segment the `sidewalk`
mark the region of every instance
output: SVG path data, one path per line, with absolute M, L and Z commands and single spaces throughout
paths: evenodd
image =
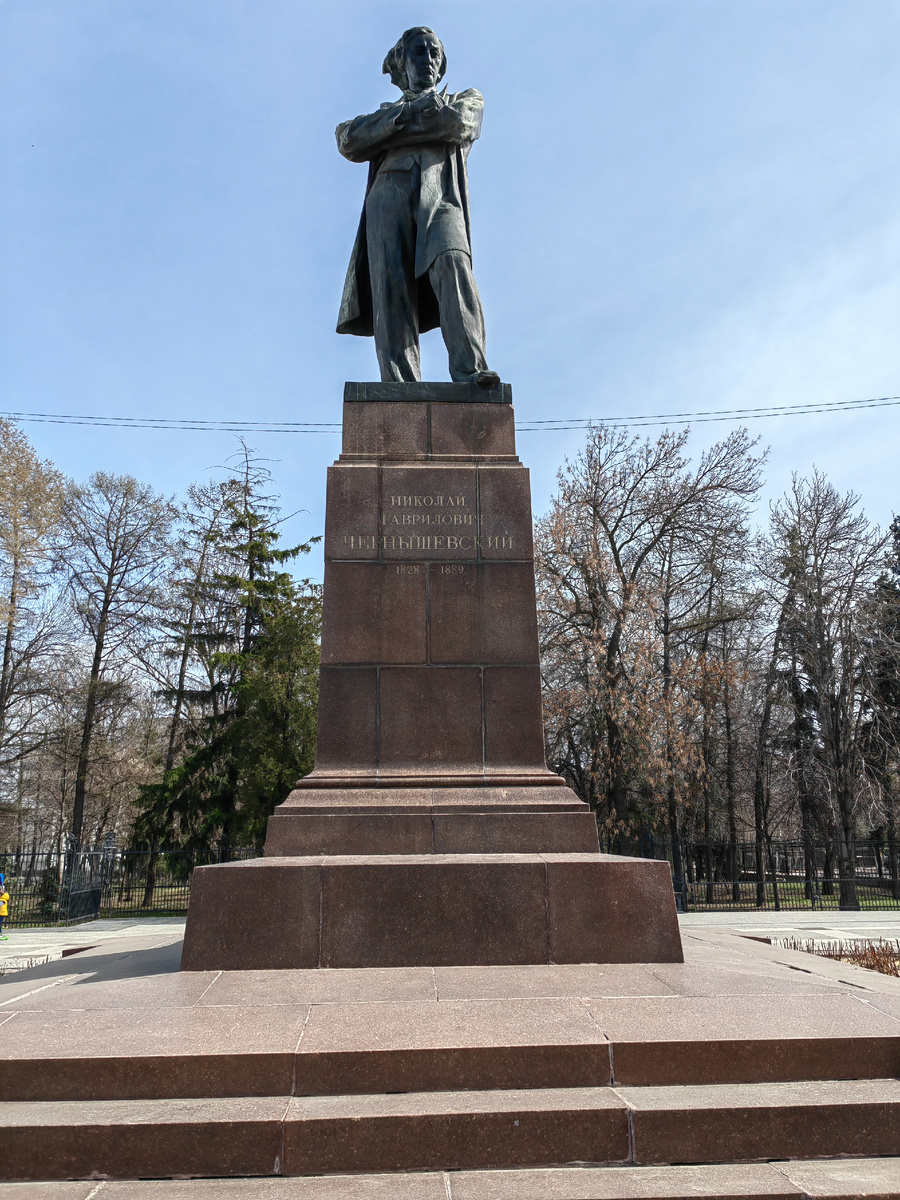
M 792 937 L 819 942 L 828 941 L 867 939 L 872 940 L 900 940 L 900 909 L 889 910 L 843 911 L 771 911 L 734 913 L 724 912 L 679 914 L 679 924 L 683 932 L 696 929 L 710 929 L 733 930 L 745 936 L 770 937 L 780 939 Z
M 69 927 L 8 928 L 9 941 L 0 942 L 0 974 L 18 971 L 66 957 L 66 951 L 82 952 L 89 948 L 120 942 L 124 939 L 149 948 L 179 940 L 183 937 L 185 917 L 159 917 L 161 918 L 104 919 Z

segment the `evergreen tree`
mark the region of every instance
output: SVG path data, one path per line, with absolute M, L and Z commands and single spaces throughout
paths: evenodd
M 284 567 L 320 539 L 286 549 L 278 548 L 279 511 L 265 491 L 271 476 L 244 448 L 241 473 L 223 485 L 225 519 L 210 529 L 212 571 L 191 581 L 195 603 L 190 629 L 183 633 L 206 678 L 206 686 L 185 687 L 184 671 L 169 698 L 200 713 L 185 732 L 183 754 L 158 783 L 144 789 L 134 836 L 139 841 L 201 847 L 219 839 L 226 845 L 261 843 L 268 817 L 298 777 L 311 769 L 314 761 L 321 590 L 307 581 L 297 582 Z

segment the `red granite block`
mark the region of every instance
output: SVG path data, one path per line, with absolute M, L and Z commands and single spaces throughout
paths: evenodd
M 421 559 L 460 560 L 477 558 L 477 495 L 475 467 L 424 465 L 419 466 L 383 467 L 382 472 L 382 492 L 380 524 L 382 556 L 385 560 L 402 561 Z
M 127 1100 L 196 1097 L 269 1096 L 290 1093 L 294 1067 L 294 1053 L 304 1027 L 309 1006 L 272 1008 L 261 1022 L 259 1009 L 248 1008 L 237 1002 L 226 1014 L 210 1008 L 81 1010 L 56 1008 L 45 1012 L 22 1011 L 16 1014 L 15 1035 L 0 1037 L 4 1101 Z M 69 1005 L 79 1004 L 78 987 L 69 996 Z M 139 982 L 150 986 L 153 977 L 145 977 Z
M 457 1172 L 453 1175 L 452 1200 L 627 1200 L 764 1200 L 810 1200 L 814 1196 L 870 1196 L 870 1192 L 828 1193 L 815 1191 L 806 1195 L 783 1175 L 795 1164 L 783 1163 L 777 1165 L 740 1163 L 695 1166 L 633 1167 L 585 1167 L 573 1165 L 555 1168 Z M 868 1178 L 868 1164 L 856 1161 L 847 1168 L 858 1167 L 857 1175 L 847 1174 L 847 1180 Z M 183 1200 L 199 1200 L 192 1195 Z
M 343 407 L 343 426 L 342 453 L 346 455 L 360 455 L 370 457 L 404 459 L 424 458 L 428 448 L 428 427 L 427 404 L 423 402 L 403 403 L 380 402 L 376 403 L 345 403 Z
M 431 452 L 436 455 L 489 456 L 498 455 L 515 455 L 515 433 L 513 408 L 509 405 L 456 403 L 432 403 L 430 412 L 431 426 Z
M 523 466 L 478 465 L 479 494 L 480 541 L 481 557 L 485 560 L 531 560 L 533 556 L 532 520 L 529 473 Z
M 350 771 L 374 770 L 376 762 L 376 707 L 377 673 L 375 668 L 345 668 L 324 666 L 320 669 L 316 766 L 322 769 L 342 769 Z
M 578 1161 L 621 1161 L 628 1157 L 627 1111 L 608 1089 L 557 1089 L 520 1091 L 458 1092 L 419 1095 L 293 1098 L 285 1124 L 285 1170 L 287 1174 L 467 1168 Z
M 485 666 L 484 679 L 485 770 L 518 766 L 546 770 L 542 714 L 540 668 L 535 666 Z
M 328 468 L 327 481 L 325 531 L 325 561 L 348 559 L 355 560 L 375 559 L 379 558 L 380 506 L 380 488 L 379 467 L 373 466 L 341 464 Z
M 422 564 L 343 563 L 326 563 L 324 583 L 326 601 L 323 616 L 321 659 L 323 664 L 369 663 L 424 663 L 426 651 L 426 565 Z
M 269 1016 L 268 1009 L 273 1006 L 305 1011 L 307 1005 L 318 1005 L 423 1001 L 434 1001 L 434 983 L 432 970 L 426 967 L 412 968 L 369 969 L 332 971 L 323 969 L 284 972 L 279 970 L 225 972 L 218 975 L 201 1001 L 201 1006 L 259 1006 L 259 1024 L 266 1024 Z
M 285 1099 L 256 1097 L 250 1098 L 123 1101 L 5 1105 L 0 1133 L 0 1161 L 5 1179 L 125 1178 L 158 1177 L 169 1175 L 230 1176 L 274 1175 L 281 1172 L 282 1119 L 287 1103 Z
M 244 969 L 317 967 L 319 959 L 320 872 L 313 859 L 301 860 L 270 858 L 200 867 L 193 872 L 182 959 L 182 970 L 218 970 L 226 964 Z
M 333 1004 L 317 1006 L 310 1014 L 297 1057 L 296 1094 L 308 1095 L 451 1091 L 460 1089 L 606 1087 L 611 1082 L 608 1044 L 579 1000 L 573 998 L 407 1003 Z
M 430 659 L 436 663 L 539 663 L 533 566 L 529 563 L 497 563 L 475 564 L 432 563 L 429 568 L 430 624 Z
M 834 1160 L 799 1162 L 780 1162 L 778 1168 L 802 1193 L 804 1198 L 833 1198 L 837 1200 L 852 1197 L 856 1200 L 891 1200 L 900 1193 L 900 1158 L 855 1159 L 840 1158 Z
M 543 862 L 536 856 L 525 856 L 501 864 L 489 857 L 433 856 L 429 858 L 327 859 L 323 868 L 320 965 L 327 967 L 521 963 L 548 959 Z
M 481 674 L 477 668 L 456 668 L 385 667 L 380 670 L 379 700 L 380 720 L 379 768 L 385 772 L 424 771 L 437 767 L 466 766 L 480 770 L 482 761 Z
M 446 967 L 434 969 L 435 990 L 440 1001 L 459 1000 L 531 998 L 640 997 L 670 995 L 669 990 L 655 978 L 652 967 L 632 964 L 542 964 L 538 965 L 507 967 Z M 605 1033 L 602 1023 L 598 1020 L 598 1028 Z
M 428 854 L 434 849 L 431 812 L 406 812 L 401 809 L 394 813 L 304 813 L 278 807 L 268 822 L 265 850 L 267 856 L 350 855 L 395 854 Z
M 636 1163 L 703 1162 L 900 1154 L 900 1080 L 867 1080 L 863 1081 L 776 1083 L 738 1085 L 623 1088 L 615 1091 L 632 1109 Z
M 869 1004 L 833 989 L 830 996 L 803 991 L 804 979 L 798 979 L 792 995 L 787 989 L 795 981 L 760 978 L 756 994 L 627 998 L 589 1003 L 598 1023 L 613 1044 L 616 1081 L 628 1085 L 723 1084 L 842 1079 L 879 1078 L 900 1074 L 900 1034 L 895 1023 Z M 782 983 L 781 993 L 764 990 L 772 982 Z M 648 969 L 656 973 L 660 967 L 656 964 Z
M 435 853 L 584 853 L 599 852 L 599 843 L 595 817 L 589 810 L 582 812 L 514 813 L 473 813 L 435 814 L 432 819 Z
M 599 854 L 592 862 L 588 855 L 577 862 L 571 855 L 556 859 L 547 855 L 549 916 L 554 962 L 681 962 L 683 958 L 669 863 Z M 591 896 L 590 904 L 573 902 L 573 897 Z

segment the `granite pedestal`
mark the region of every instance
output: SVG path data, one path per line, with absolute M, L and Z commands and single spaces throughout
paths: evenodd
M 328 473 L 317 764 L 270 818 L 262 861 L 201 868 L 194 873 L 182 968 L 223 969 L 663 961 L 682 960 L 668 864 L 600 855 L 594 814 L 545 764 L 529 474 L 517 458 L 510 385 L 425 384 L 346 384 L 342 454 Z

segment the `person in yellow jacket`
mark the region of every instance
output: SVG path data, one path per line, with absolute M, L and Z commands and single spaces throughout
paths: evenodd
M 3 924 L 8 915 L 8 909 L 9 895 L 5 888 L 4 875 L 0 872 L 0 940 L 8 940 L 8 935 L 3 934 Z

